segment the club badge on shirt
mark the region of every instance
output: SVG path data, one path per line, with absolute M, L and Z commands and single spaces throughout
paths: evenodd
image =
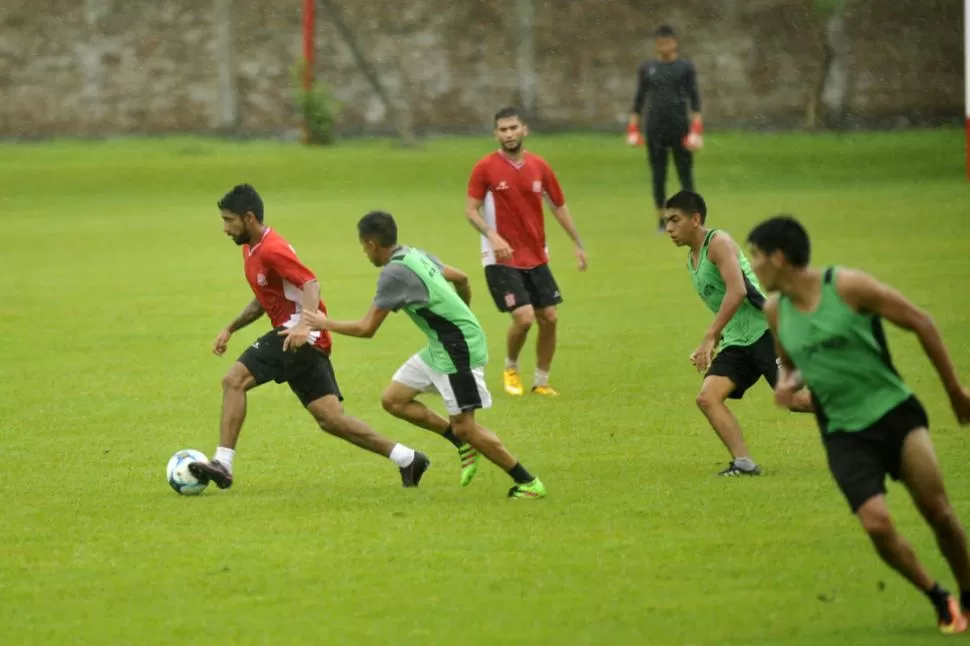
M 259 286 L 263 287 L 267 286 L 268 282 L 266 276 L 262 273 L 258 273 L 257 276 L 257 281 L 256 281 Z
M 533 185 L 532 189 L 534 193 L 541 193 L 542 191 L 542 182 L 539 180 L 533 181 Z

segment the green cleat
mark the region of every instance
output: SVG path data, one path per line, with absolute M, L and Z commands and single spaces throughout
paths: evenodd
M 460 479 L 460 486 L 463 487 L 469 485 L 477 473 L 480 454 L 477 449 L 464 442 L 458 450 L 462 468 Z
M 508 497 L 513 498 L 535 499 L 545 497 L 547 493 L 545 488 L 540 479 L 536 478 L 528 483 L 516 485 L 509 490 Z

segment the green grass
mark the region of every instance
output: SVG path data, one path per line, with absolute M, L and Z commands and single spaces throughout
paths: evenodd
M 564 394 L 556 401 L 509 398 L 500 390 L 505 321 L 491 306 L 478 262 L 478 240 L 463 219 L 464 188 L 473 161 L 493 148 L 488 138 L 431 140 L 423 151 L 399 150 L 384 142 L 352 142 L 328 151 L 262 142 L 230 143 L 187 139 L 0 145 L 0 310 L 0 379 L 0 642 L 7 644 L 184 644 L 202 634 L 213 644 L 771 644 L 925 644 L 935 638 L 932 612 L 922 597 L 878 561 L 828 475 L 812 418 L 777 411 L 765 385 L 734 407 L 766 476 L 735 482 L 712 477 L 728 458 L 693 404 L 699 380 L 687 359 L 711 318 L 691 289 L 682 251 L 654 233 L 642 150 L 624 148 L 619 136 L 534 136 L 530 145 L 557 168 L 591 255 L 588 274 L 575 272 L 564 234 L 549 220 L 554 267 L 565 297 L 553 382 Z M 373 342 L 337 338 L 333 360 L 351 411 L 383 432 L 429 453 L 435 463 L 418 490 L 403 490 L 392 464 L 321 434 L 284 385 L 252 392 L 232 490 L 183 499 L 163 480 L 164 463 L 179 448 L 215 450 L 221 376 L 249 341 L 266 329 L 265 319 L 236 335 L 225 359 L 208 351 L 218 330 L 250 299 L 238 250 L 223 234 L 214 201 L 239 180 L 253 182 L 266 198 L 268 217 L 319 275 L 331 313 L 343 319 L 364 313 L 377 277 L 357 246 L 354 223 L 365 210 L 384 207 L 398 216 L 404 239 L 472 272 L 476 310 L 491 339 L 489 380 L 497 405 L 480 416 L 547 485 L 551 496 L 537 503 L 505 500 L 508 478 L 487 464 L 469 490 L 457 488 L 458 464 L 451 445 L 383 414 L 378 397 L 394 370 L 422 343 L 404 317 L 393 317 Z M 970 277 L 970 194 L 963 179 L 962 138 L 957 130 L 835 136 L 712 134 L 697 161 L 698 184 L 711 206 L 710 221 L 742 238 L 759 219 L 783 210 L 798 214 L 813 232 L 815 261 L 865 267 L 932 311 L 963 374 L 970 370 L 970 307 L 964 294 Z M 897 365 L 926 403 L 952 500 L 970 519 L 970 449 L 915 338 L 890 331 Z M 893 484 L 890 499 L 901 528 L 946 586 L 953 581 L 904 492 Z M 526 346 L 524 374 L 531 375 L 535 338 Z

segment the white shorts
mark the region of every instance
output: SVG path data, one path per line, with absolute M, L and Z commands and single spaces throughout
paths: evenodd
M 415 354 L 404 363 L 393 376 L 392 380 L 424 393 L 435 392 L 439 393 L 443 399 L 449 415 L 457 415 L 461 413 L 490 407 L 493 402 L 485 381 L 484 366 L 473 368 L 469 371 L 450 374 L 439 372 L 427 364 L 419 355 Z

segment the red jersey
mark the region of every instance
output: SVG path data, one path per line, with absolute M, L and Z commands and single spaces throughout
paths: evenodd
M 545 238 L 543 204 L 544 198 L 557 208 L 565 203 L 563 192 L 553 171 L 546 161 L 526 151 L 518 164 L 501 151 L 497 151 L 479 161 L 473 169 L 468 186 L 468 196 L 484 201 L 483 216 L 489 226 L 510 245 L 513 251 L 512 257 L 502 263 L 516 268 L 529 269 L 548 262 L 548 251 Z M 486 237 L 482 235 L 482 261 L 485 266 L 498 263 Z
M 314 273 L 301 263 L 291 245 L 282 236 L 267 227 L 260 242 L 254 245 L 243 245 L 243 252 L 245 275 L 256 298 L 271 321 L 274 328 L 294 326 L 301 317 L 302 289 L 307 282 L 315 279 Z M 330 352 L 332 339 L 329 331 L 312 331 L 308 341 L 326 353 Z M 318 308 L 326 314 L 325 304 L 321 299 Z

